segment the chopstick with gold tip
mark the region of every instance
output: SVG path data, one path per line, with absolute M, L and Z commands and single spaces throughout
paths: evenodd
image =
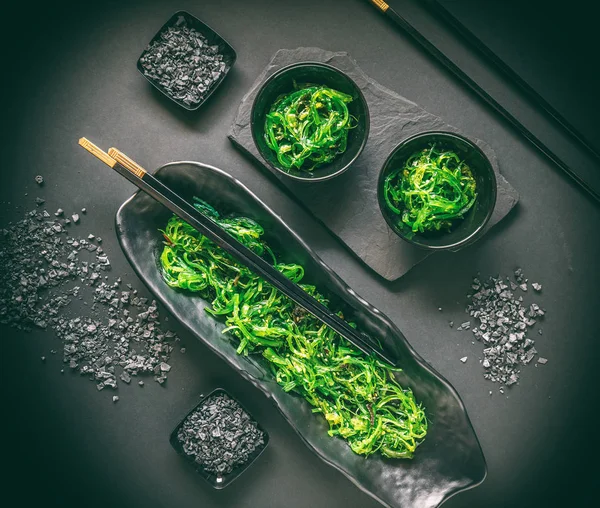
M 366 354 L 375 356 L 386 363 L 395 366 L 396 364 L 386 353 L 372 343 L 372 339 L 365 334 L 355 329 L 285 276 L 265 260 L 253 252 L 224 230 L 216 223 L 201 213 L 193 206 L 127 156 L 115 148 L 110 148 L 107 154 L 85 138 L 80 138 L 79 144 L 99 159 L 189 224 L 270 284 Z
M 397 25 L 425 50 L 472 91 L 476 94 L 506 120 L 549 160 L 557 166 L 575 181 L 597 201 L 600 201 L 600 187 L 581 176 L 581 171 L 577 172 L 573 169 L 530 130 L 449 58 L 423 35 L 405 18 L 392 8 L 383 0 L 366 0 L 372 4 L 388 18 Z

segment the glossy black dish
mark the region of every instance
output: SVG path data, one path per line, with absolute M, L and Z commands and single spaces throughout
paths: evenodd
M 214 489 L 222 489 L 229 485 L 245 471 L 263 452 L 267 446 L 269 441 L 269 436 L 262 426 L 258 423 L 247 409 L 234 397 L 228 392 L 221 388 L 217 388 L 207 395 L 202 397 L 196 405 L 188 411 L 171 433 L 169 441 L 174 450 L 193 466 L 202 478 L 208 482 Z M 187 418 L 191 414 L 198 408 L 203 405 L 206 400 L 216 395 L 224 395 L 233 400 L 255 421 L 258 429 L 263 433 L 264 439 L 264 444 L 253 452 L 248 461 L 236 468 L 228 474 L 218 475 L 207 471 L 191 457 L 185 453 L 177 436 L 179 430 Z
M 419 247 L 432 250 L 442 250 L 457 249 L 473 242 L 479 237 L 492 214 L 496 205 L 497 191 L 496 177 L 492 164 L 480 148 L 465 137 L 449 132 L 436 131 L 420 133 L 401 142 L 392 152 L 385 162 L 378 178 L 377 195 L 380 210 L 389 227 L 402 239 Z M 400 221 L 398 216 L 389 210 L 385 201 L 383 189 L 385 179 L 389 171 L 404 165 L 405 161 L 414 153 L 431 145 L 435 143 L 436 147 L 455 151 L 462 160 L 466 161 L 476 181 L 477 198 L 472 208 L 467 212 L 462 220 L 457 220 L 450 231 L 415 233 Z
M 252 106 L 251 115 L 251 129 L 254 142 L 265 162 L 276 171 L 292 179 L 315 182 L 328 180 L 345 172 L 359 156 L 367 142 L 370 125 L 370 121 L 367 103 L 360 89 L 352 79 L 342 71 L 330 65 L 314 62 L 303 62 L 290 65 L 280 70 L 267 79 L 258 92 Z M 264 136 L 265 118 L 273 104 L 279 96 L 294 91 L 296 87 L 305 84 L 324 85 L 352 96 L 353 100 L 348 105 L 349 112 L 357 120 L 357 126 L 349 130 L 347 147 L 344 153 L 340 154 L 330 163 L 319 167 L 311 171 L 293 168 L 288 170 L 281 168 L 276 155 L 267 145 Z
M 384 348 L 404 368 L 398 377 L 403 385 L 412 387 L 417 399 L 425 405 L 430 421 L 429 433 L 412 460 L 394 460 L 375 455 L 366 459 L 353 453 L 344 440 L 328 437 L 326 421 L 311 412 L 311 406 L 300 397 L 287 393 L 276 383 L 260 358 L 237 356 L 234 346 L 222 332 L 225 326 L 202 310 L 209 304 L 199 296 L 169 288 L 161 276 L 158 259 L 164 237 L 158 232 L 172 214 L 146 194 L 138 192 L 122 205 L 116 215 L 116 230 L 122 249 L 136 272 L 167 309 L 214 352 L 225 360 L 270 399 L 311 450 L 323 460 L 340 471 L 361 489 L 385 505 L 395 507 L 428 508 L 437 506 L 452 495 L 481 483 L 486 475 L 486 464 L 481 448 L 463 404 L 455 390 L 414 351 L 398 328 L 384 315 L 349 288 L 280 218 L 241 183 L 217 168 L 194 162 L 176 162 L 159 168 L 154 175 L 187 200 L 197 195 L 225 213 L 243 214 L 260 222 L 264 227 L 266 240 L 289 260 L 303 264 L 306 270 L 306 282 L 317 284 L 322 291 L 335 297 L 349 312 L 348 316 L 370 335 L 380 338 Z
M 197 110 L 210 97 L 223 81 L 231 69 L 235 62 L 237 57 L 236 53 L 232 46 L 215 31 L 210 27 L 188 12 L 182 10 L 175 13 L 160 29 L 151 40 L 146 47 L 155 42 L 160 36 L 163 31 L 172 26 L 185 26 L 195 29 L 203 35 L 211 46 L 217 45 L 225 63 L 225 68 L 221 75 L 209 88 L 204 95 L 201 101 L 189 105 L 181 100 L 175 98 L 171 95 L 155 80 L 145 74 L 140 60 L 145 55 L 146 51 L 145 49 L 137 60 L 137 68 L 142 75 L 158 90 L 174 102 L 183 108 L 190 111 Z

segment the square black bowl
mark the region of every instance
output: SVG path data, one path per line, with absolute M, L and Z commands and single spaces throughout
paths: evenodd
M 209 88 L 200 102 L 189 105 L 180 100 L 173 97 L 155 80 L 145 75 L 140 59 L 147 53 L 145 48 L 137 62 L 137 67 L 141 74 L 157 89 L 174 102 L 185 109 L 191 111 L 198 109 L 213 93 L 219 86 L 225 78 L 236 61 L 237 56 L 235 51 L 232 46 L 215 31 L 210 27 L 191 14 L 185 11 L 178 11 L 168 20 L 154 36 L 148 44 L 146 48 L 153 43 L 158 39 L 162 33 L 172 26 L 180 26 L 184 25 L 201 33 L 207 40 L 211 46 L 217 45 L 219 49 L 219 53 L 223 55 L 223 61 L 225 64 L 225 68 L 218 80 L 211 84 Z
M 217 388 L 201 399 L 181 420 L 172 432 L 170 436 L 170 443 L 177 453 L 183 457 L 194 466 L 196 470 L 210 485 L 216 489 L 222 489 L 231 483 L 238 477 L 260 456 L 267 446 L 269 441 L 269 435 L 256 420 L 252 415 L 237 399 L 221 388 Z M 264 444 L 253 452 L 250 456 L 247 462 L 233 469 L 229 474 L 219 475 L 207 471 L 190 456 L 185 453 L 177 437 L 180 428 L 188 417 L 208 399 L 213 396 L 222 394 L 236 402 L 244 412 L 246 412 L 255 423 L 259 431 L 261 431 L 264 437 Z

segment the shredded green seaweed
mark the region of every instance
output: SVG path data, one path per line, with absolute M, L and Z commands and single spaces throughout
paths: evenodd
M 384 183 L 384 197 L 389 210 L 398 217 L 399 225 L 407 225 L 413 233 L 431 231 L 450 230 L 456 220 L 460 220 L 472 207 L 477 197 L 475 180 L 468 165 L 453 151 L 436 149 L 434 143 L 431 146 L 415 153 L 408 158 L 403 166 L 392 170 L 386 177 Z
M 227 332 L 235 338 L 238 354 L 245 355 L 253 354 L 262 355 L 279 385 L 287 392 L 296 392 L 309 402 L 315 413 L 321 413 L 329 424 L 329 436 L 341 436 L 355 453 L 367 456 L 377 452 L 392 458 L 412 458 L 417 446 L 424 440 L 428 425 L 424 409 L 417 403 L 411 390 L 401 387 L 394 375 L 395 368 L 359 351 L 326 326 L 267 283 L 181 219 L 172 216 L 163 232 L 165 243 L 160 259 L 164 278 L 168 286 L 196 292 L 213 302 L 205 311 L 224 320 Z M 326 306 L 330 303 L 313 285 L 301 284 L 305 270 L 298 264 L 277 262 L 273 252 L 262 238 L 264 231 L 260 224 L 246 217 L 224 217 L 203 201 L 196 199 L 194 205 L 245 245 L 261 256 L 267 256 L 278 270 Z
M 348 135 L 352 118 L 346 105 L 354 99 L 349 95 L 324 86 L 306 86 L 289 94 L 280 96 L 271 107 L 265 121 L 265 139 L 267 146 L 275 152 L 282 168 L 288 170 L 294 168 L 310 171 L 333 160 L 346 150 Z

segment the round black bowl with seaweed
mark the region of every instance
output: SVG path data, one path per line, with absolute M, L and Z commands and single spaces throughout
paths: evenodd
M 360 154 L 366 143 L 369 130 L 369 117 L 367 104 L 358 86 L 343 72 L 329 65 L 319 63 L 305 62 L 288 66 L 275 73 L 263 84 L 254 101 L 251 114 L 251 128 L 254 141 L 261 155 L 268 165 L 277 171 L 296 180 L 313 181 L 324 181 L 339 175 L 348 169 Z
M 427 132 L 409 138 L 396 147 L 386 161 L 380 175 L 378 185 L 378 201 L 383 216 L 394 232 L 407 241 L 421 247 L 431 249 L 455 249 L 475 240 L 481 232 L 492 214 L 496 200 L 496 180 L 494 171 L 489 160 L 475 144 L 462 136 L 445 132 Z

